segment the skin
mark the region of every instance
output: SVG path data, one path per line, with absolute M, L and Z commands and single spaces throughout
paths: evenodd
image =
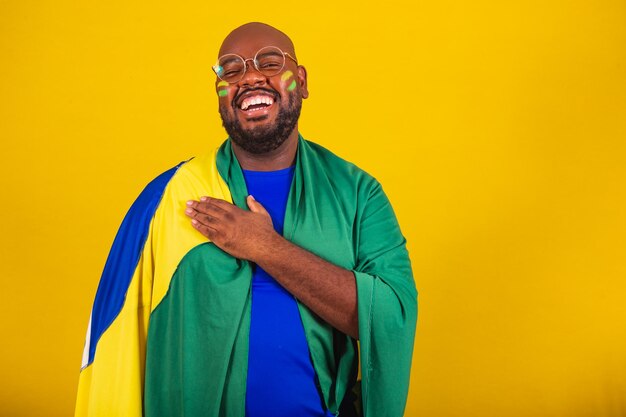
M 256 71 L 251 61 L 247 61 L 249 66 L 243 78 L 237 83 L 230 85 L 226 96 L 219 98 L 227 103 L 227 108 L 230 116 L 238 117 L 243 128 L 252 128 L 259 124 L 272 123 L 276 120 L 271 117 L 261 121 L 247 120 L 232 110 L 231 103 L 241 91 L 256 87 L 272 89 L 285 98 L 292 93 L 286 90 L 291 81 L 283 82 L 280 77 L 286 70 L 290 70 L 295 74 L 297 81 L 297 91 L 305 100 L 308 96 L 306 69 L 302 66 L 297 66 L 293 60 L 287 58 L 282 72 L 272 77 L 266 77 Z M 223 42 L 218 54 L 220 56 L 231 53 L 237 54 L 245 59 L 252 58 L 259 49 L 266 46 L 276 46 L 293 57 L 297 59 L 292 41 L 285 34 L 270 26 L 259 23 L 249 23 L 238 28 L 229 34 Z M 257 171 L 270 171 L 282 169 L 293 165 L 297 149 L 298 129 L 297 125 L 289 137 L 280 147 L 273 151 L 260 155 L 250 154 L 233 142 L 234 152 L 242 168 Z M 216 85 L 220 81 L 216 76 Z
M 251 211 L 243 210 L 223 200 L 203 196 L 199 201 L 191 200 L 187 202 L 186 214 L 191 218 L 192 226 L 224 251 L 237 258 L 253 262 L 260 266 L 301 302 L 338 330 L 358 340 L 357 292 L 354 274 L 350 271 L 335 265 L 288 241 L 274 230 L 269 212 L 252 196 L 247 196 L 247 205 Z M 251 58 L 261 47 L 275 45 L 295 57 L 294 45 L 285 34 L 267 25 L 259 23 L 250 23 L 236 29 L 226 37 L 219 52 L 219 56 L 228 53 L 235 53 L 245 58 Z M 297 84 L 293 92 L 287 89 L 294 77 L 290 77 L 285 84 L 281 79 L 282 72 L 272 77 L 265 77 L 252 67 L 248 69 L 242 80 L 229 86 L 227 95 L 219 98 L 230 104 L 241 89 L 257 86 L 274 89 L 283 97 L 293 94 L 299 94 L 304 98 L 308 97 L 306 70 L 288 58 L 284 70 L 292 70 Z M 247 170 L 268 171 L 283 169 L 293 165 L 297 149 L 298 131 L 296 127 L 285 142 L 274 151 L 258 155 L 248 153 L 233 143 L 233 150 L 242 168 Z M 243 127 L 253 127 L 255 123 L 275 123 L 276 112 L 262 120 L 247 120 L 237 112 L 233 112 L 234 117 L 239 117 Z

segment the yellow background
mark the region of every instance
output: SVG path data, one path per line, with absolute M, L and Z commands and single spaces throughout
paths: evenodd
M 368 170 L 385 185 L 407 237 L 419 293 L 420 311 L 407 416 L 447 417 L 452 416 L 626 416 L 626 3 L 617 0 L 529 1 L 344 2 L 323 0 L 308 3 L 236 1 L 232 3 L 116 0 L 103 2 L 5 0 L 0 2 L 0 131 L 2 158 L 0 169 L 0 318 L 0 416 L 71 416 L 85 332 L 99 276 L 115 232 L 128 207 L 149 180 L 180 161 L 216 146 L 224 137 L 210 70 L 222 38 L 235 26 L 255 19 L 273 24 L 293 37 L 301 63 L 308 67 L 310 98 L 304 104 L 300 132 Z

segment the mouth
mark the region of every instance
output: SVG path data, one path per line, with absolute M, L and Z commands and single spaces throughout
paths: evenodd
M 259 116 L 266 115 L 274 106 L 275 100 L 275 96 L 274 94 L 264 90 L 255 90 L 253 91 L 248 91 L 242 94 L 235 102 L 235 108 L 242 113 L 248 118 L 259 118 Z

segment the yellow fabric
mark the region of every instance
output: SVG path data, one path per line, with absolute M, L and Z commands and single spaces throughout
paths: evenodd
M 152 256 L 160 262 L 155 266 L 153 291 L 151 311 L 155 309 L 166 294 L 172 277 L 178 265 L 184 256 L 194 247 L 209 240 L 192 227 L 189 218 L 185 214 L 186 202 L 191 199 L 198 200 L 202 196 L 210 196 L 232 202 L 231 196 L 227 185 L 219 175 L 215 162 L 216 151 L 202 157 L 193 159 L 181 167 L 166 188 L 162 201 L 155 215 L 153 222 L 155 229 L 152 242 L 153 248 Z
M 81 371 L 79 382 L 75 416 L 102 417 L 124 416 L 131 417 L 142 417 L 143 378 L 145 366 L 145 352 L 149 313 L 149 309 L 143 307 L 149 304 L 150 273 L 153 269 L 152 256 L 145 256 L 150 249 L 148 244 L 146 244 L 128 290 L 123 308 L 111 325 L 103 334 L 98 342 L 94 362 Z M 153 235 L 151 226 L 148 239 Z
M 183 257 L 194 247 L 209 240 L 192 227 L 190 220 L 185 214 L 186 202 L 191 199 L 198 200 L 202 196 L 211 196 L 232 202 L 228 187 L 219 175 L 215 162 L 216 151 L 191 160 L 180 167 L 165 188 L 163 196 L 152 220 L 144 248 L 128 289 L 124 304 L 119 314 L 98 341 L 94 361 L 80 373 L 75 416 L 101 417 L 142 417 L 146 341 L 150 314 L 165 296 L 169 288 L 170 280 Z M 158 259 L 158 264 L 153 264 L 153 259 Z

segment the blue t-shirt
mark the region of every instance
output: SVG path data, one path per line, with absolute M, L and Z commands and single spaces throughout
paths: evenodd
M 273 417 L 288 416 L 312 417 L 333 416 L 330 412 L 324 410 L 301 319 L 295 298 L 259 266 L 255 266 L 252 280 L 252 305 L 246 398 L 246 417 L 269 416 Z M 282 235 L 287 200 L 293 177 L 294 167 L 281 170 L 266 172 L 243 170 L 248 192 L 265 207 L 272 219 L 275 230 Z

